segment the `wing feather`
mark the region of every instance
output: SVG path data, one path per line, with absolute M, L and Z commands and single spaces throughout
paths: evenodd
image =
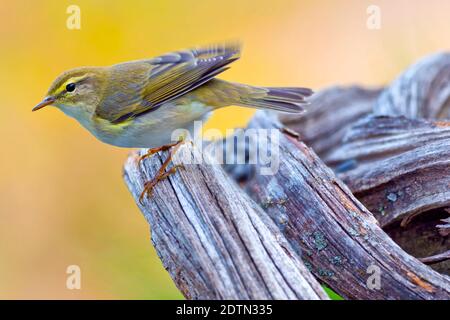
M 133 82 L 132 85 L 117 86 L 113 88 L 109 88 L 108 92 L 114 92 L 113 97 L 105 99 L 96 110 L 96 115 L 114 123 L 118 123 L 144 114 L 155 110 L 160 106 L 181 96 L 195 89 L 213 78 L 220 73 L 228 69 L 228 65 L 239 58 L 240 49 L 238 45 L 217 45 L 208 47 L 170 53 L 148 60 L 127 63 L 114 66 L 117 70 L 127 69 L 130 79 L 117 79 L 117 77 L 122 77 L 123 72 L 116 72 L 116 80 Z M 142 63 L 146 66 L 143 77 L 135 75 L 141 70 Z M 116 96 L 121 96 L 120 103 L 117 103 Z M 124 97 L 129 96 L 128 102 Z M 138 71 L 134 71 L 134 67 L 138 68 Z M 130 87 L 133 88 L 130 93 Z

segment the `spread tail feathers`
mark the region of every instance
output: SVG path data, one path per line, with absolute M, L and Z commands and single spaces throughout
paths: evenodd
M 248 87 L 243 93 L 241 90 L 241 96 L 238 103 L 243 106 L 265 109 L 270 109 L 278 111 L 293 113 L 298 113 L 304 111 L 304 106 L 309 103 L 304 99 L 314 94 L 311 89 L 298 87 Z

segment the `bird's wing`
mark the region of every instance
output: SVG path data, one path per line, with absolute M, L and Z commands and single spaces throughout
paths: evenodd
M 148 60 L 140 61 L 141 65 L 147 65 L 144 72 L 130 70 L 121 82 L 125 82 L 118 88 L 113 88 L 113 100 L 106 98 L 97 108 L 96 115 L 114 123 L 118 123 L 141 115 L 154 110 L 163 104 L 177 98 L 198 87 L 210 80 L 220 73 L 228 69 L 227 65 L 238 59 L 240 50 L 238 45 L 218 45 L 207 47 L 170 53 Z M 131 63 L 116 66 L 132 69 Z M 122 77 L 119 73 L 114 77 Z

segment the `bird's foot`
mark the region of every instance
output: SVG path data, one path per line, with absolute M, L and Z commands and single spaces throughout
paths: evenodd
M 166 151 L 182 143 L 182 141 L 181 140 L 174 143 L 165 145 L 159 147 L 153 148 L 148 149 L 147 153 L 143 155 L 138 158 L 138 164 L 140 165 L 142 161 L 148 158 L 161 151 Z
M 139 202 L 143 205 L 143 200 L 145 196 L 151 197 L 152 196 L 154 187 L 161 181 L 167 178 L 171 175 L 175 173 L 179 169 L 184 169 L 184 165 L 175 165 L 166 172 L 160 175 L 155 176 L 152 180 L 148 181 L 144 184 L 144 188 L 139 198 Z
M 175 165 L 167 171 L 165 171 L 168 166 L 172 160 L 174 155 L 184 141 L 180 140 L 175 143 L 170 145 L 166 145 L 158 148 L 151 149 L 151 150 L 160 149 L 149 155 L 150 152 L 143 156 L 147 157 L 157 152 L 161 151 L 170 150 L 169 154 L 166 160 L 165 160 L 153 179 L 148 181 L 144 184 L 144 188 L 139 198 L 139 202 L 143 205 L 143 200 L 146 195 L 152 196 L 153 190 L 157 183 L 165 179 L 176 172 L 180 168 L 184 168 L 183 165 Z

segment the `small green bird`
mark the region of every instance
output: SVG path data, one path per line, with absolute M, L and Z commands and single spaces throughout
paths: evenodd
M 51 104 L 76 120 L 101 141 L 116 146 L 130 148 L 150 148 L 144 158 L 160 151 L 168 150 L 172 151 L 155 178 L 147 183 L 141 196 L 151 191 L 158 181 L 175 172 L 175 168 L 165 172 L 171 158 L 182 141 L 171 141 L 172 132 L 177 129 L 186 129 L 194 136 L 194 120 L 205 120 L 212 110 L 233 105 L 297 113 L 304 111 L 305 99 L 313 93 L 310 89 L 291 87 L 259 87 L 229 82 L 214 78 L 219 74 L 228 69 L 228 65 L 239 58 L 240 50 L 239 45 L 225 44 L 170 53 L 152 59 L 127 62 L 105 67 L 82 67 L 73 69 L 63 73 L 53 82 L 44 100 L 31 110 L 35 111 Z

